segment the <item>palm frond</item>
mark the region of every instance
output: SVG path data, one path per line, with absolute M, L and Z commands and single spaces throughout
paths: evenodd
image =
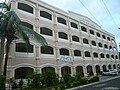
M 19 33 L 22 29 L 22 33 L 23 32 L 30 38 L 36 41 L 42 45 L 47 45 L 47 43 L 44 37 L 43 37 L 34 31 L 27 27 L 23 25 L 18 25 L 21 27 L 18 29 L 17 30 Z
M 1 3 L 0 4 L 0 8 L 3 9 L 7 9 L 7 11 L 10 11 L 11 5 L 10 3 L 9 7 L 5 2 Z

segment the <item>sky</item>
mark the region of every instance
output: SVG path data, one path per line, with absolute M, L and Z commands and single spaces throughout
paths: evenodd
M 41 0 L 51 5 L 63 10 L 64 11 L 68 12 L 68 10 L 72 11 L 79 14 L 86 16 L 95 22 L 99 25 L 100 25 L 102 29 L 113 34 L 114 36 L 115 34 L 115 38 L 118 46 L 120 42 L 120 29 L 118 29 L 120 26 L 120 0 Z M 0 1 L 4 1 L 5 0 L 0 0 Z M 120 48 L 117 49 L 120 51 Z M 84 3 L 84 7 L 83 5 Z

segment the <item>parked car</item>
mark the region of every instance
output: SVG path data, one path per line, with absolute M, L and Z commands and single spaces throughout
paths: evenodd
M 116 70 L 106 70 L 102 72 L 102 75 L 108 75 L 106 76 L 111 75 L 111 76 L 114 75 L 118 75 L 118 71 Z

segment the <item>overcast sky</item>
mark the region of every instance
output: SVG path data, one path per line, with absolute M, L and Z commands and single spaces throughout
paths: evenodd
M 115 35 L 116 41 L 118 43 L 120 43 L 120 30 L 117 28 L 120 27 L 120 0 L 79 0 L 81 1 L 77 0 L 41 0 L 43 1 L 58 8 L 63 10 L 67 12 L 68 10 L 84 15 L 90 18 L 91 19 L 99 25 L 101 26 L 101 28 Z M 93 14 L 91 15 L 87 10 L 87 9 Z M 105 6 L 106 5 L 107 7 L 107 8 L 109 11 L 109 12 L 107 11 Z M 85 7 L 80 3 L 82 2 L 85 6 Z M 95 20 L 92 15 L 97 19 L 98 20 Z M 0 1 L 4 1 L 2 0 L 0 0 Z M 105 3 L 105 5 L 103 4 Z
M 77 0 L 41 0 L 43 1 L 54 6 L 63 10 L 67 12 L 68 10 L 84 15 L 88 17 L 98 24 L 99 26 L 100 24 L 101 28 L 115 35 L 116 41 L 118 43 L 120 43 L 120 30 L 117 28 L 120 27 L 120 0 L 79 0 L 81 1 Z M 92 14 L 92 15 L 86 10 L 88 9 Z M 82 2 L 85 6 L 85 7 L 80 3 Z M 94 16 L 97 20 L 96 20 L 92 17 Z M 106 8 L 107 6 L 107 10 Z M 109 9 L 109 13 L 108 11 Z

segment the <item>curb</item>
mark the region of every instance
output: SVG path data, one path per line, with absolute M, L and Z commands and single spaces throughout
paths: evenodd
M 93 85 L 104 82 L 115 79 L 120 77 L 120 76 L 115 77 L 111 78 L 101 81 L 92 83 L 80 86 L 68 89 L 64 89 L 67 90 L 73 90 L 78 89 L 89 86 Z

